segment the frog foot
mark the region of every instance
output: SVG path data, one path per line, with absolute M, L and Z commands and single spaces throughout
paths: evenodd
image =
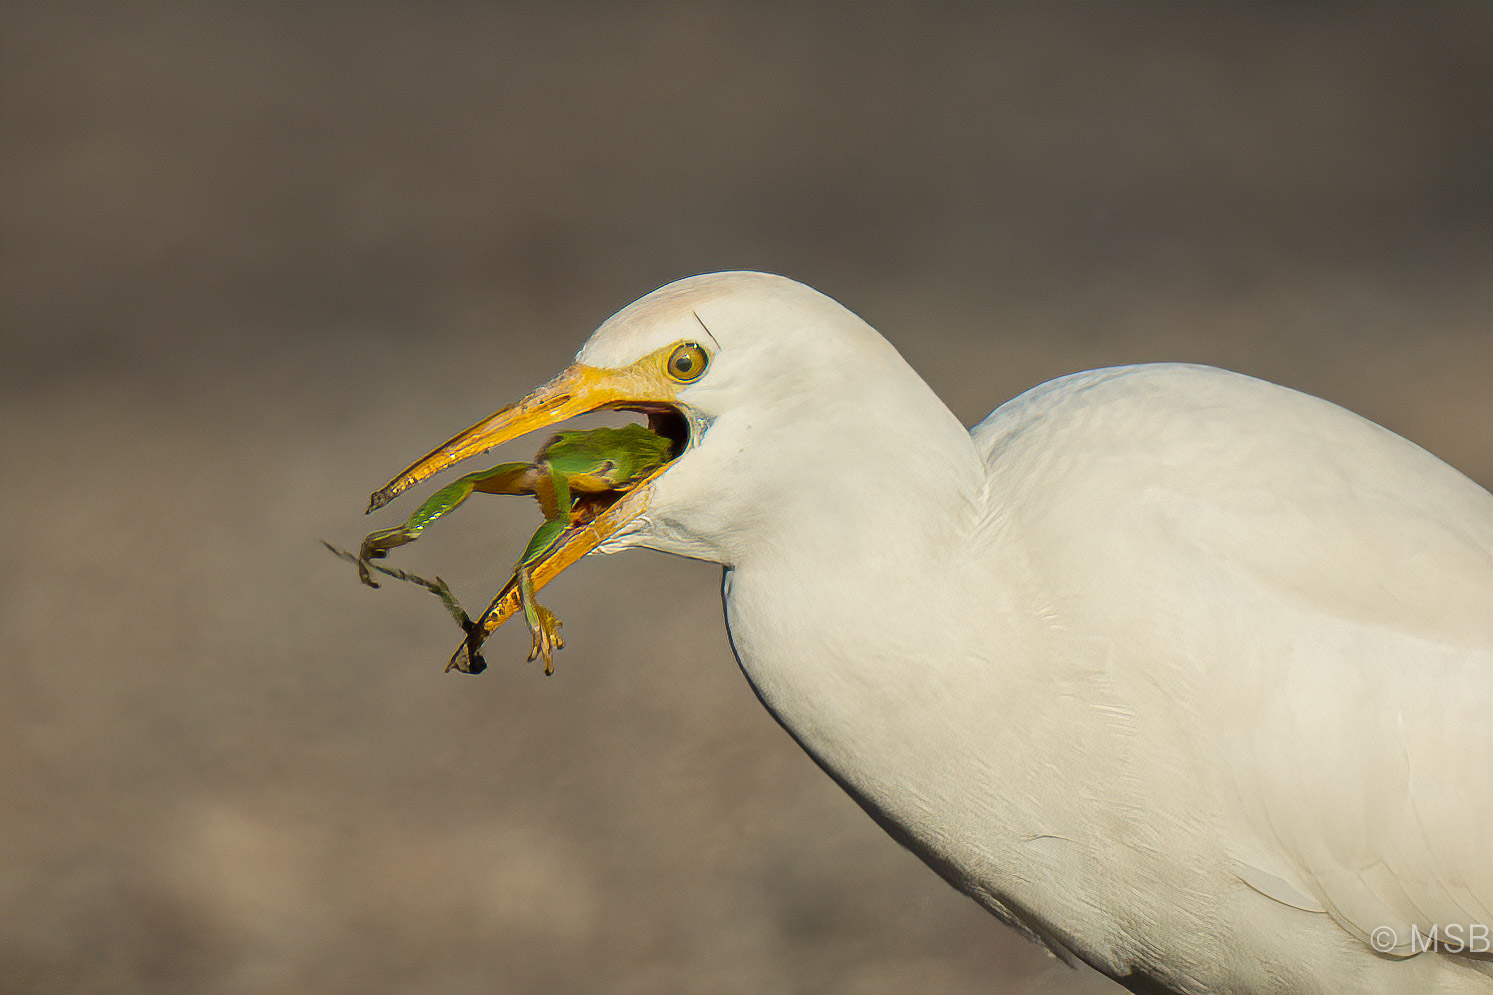
M 469 632 L 468 638 L 461 643 L 446 665 L 445 672 L 455 670 L 461 673 L 476 675 L 482 673 L 487 667 L 486 662 L 479 650 L 481 643 L 481 638 Z
M 413 539 L 402 526 L 373 532 L 365 537 L 360 547 L 357 563 L 360 579 L 365 585 L 375 588 L 381 586 L 372 577 L 370 570 L 372 560 L 386 557 L 389 549 L 409 542 Z
M 532 661 L 539 657 L 544 660 L 546 677 L 553 674 L 553 651 L 564 647 L 564 642 L 558 631 L 563 623 L 547 608 L 535 603 L 532 607 L 539 623 L 531 629 L 533 644 L 528 660 Z

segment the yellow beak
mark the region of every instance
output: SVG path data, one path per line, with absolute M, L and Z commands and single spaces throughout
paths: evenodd
M 455 436 L 411 465 L 370 497 L 369 513 L 383 507 L 411 486 L 459 462 L 488 451 L 508 441 L 577 416 L 599 410 L 625 408 L 646 410 L 659 408 L 674 401 L 678 385 L 668 378 L 664 369 L 667 348 L 620 369 L 603 369 L 577 363 L 515 404 L 501 409 Z M 667 469 L 667 464 L 633 484 L 629 490 L 586 525 L 570 529 L 559 544 L 530 569 L 536 591 L 646 510 L 653 480 Z M 516 583 L 508 584 L 478 621 L 485 637 L 520 609 Z M 465 643 L 450 665 L 466 671 L 461 659 L 466 649 Z
M 634 369 L 608 370 L 578 364 L 571 367 L 515 404 L 503 408 L 455 436 L 408 467 L 382 488 L 371 495 L 368 513 L 381 508 L 411 486 L 459 462 L 486 452 L 506 442 L 576 416 L 604 409 L 642 403 L 655 399 L 637 396 Z

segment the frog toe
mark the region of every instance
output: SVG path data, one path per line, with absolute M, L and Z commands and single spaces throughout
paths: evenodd
M 533 643 L 528 659 L 532 661 L 542 657 L 545 667 L 546 676 L 553 674 L 553 651 L 563 648 L 564 642 L 558 631 L 563 624 L 554 614 L 547 609 L 536 604 L 534 608 L 538 623 L 531 632 Z

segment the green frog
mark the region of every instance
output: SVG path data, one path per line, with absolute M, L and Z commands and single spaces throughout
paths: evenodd
M 521 607 L 534 643 L 528 659 L 543 658 L 546 675 L 553 673 L 553 652 L 565 645 L 559 635 L 560 620 L 535 599 L 532 570 L 574 525 L 584 524 L 598 509 L 586 496 L 621 494 L 671 459 L 671 441 L 636 423 L 621 427 L 561 432 L 543 446 L 533 462 L 512 462 L 467 475 L 440 489 L 422 504 L 403 525 L 370 533 L 363 541 L 358 558 L 359 575 L 364 584 L 378 588 L 370 571 L 372 560 L 385 557 L 389 550 L 414 541 L 431 522 L 457 507 L 474 492 L 536 496 L 546 519 L 533 535 L 515 567 Z M 475 657 L 477 633 L 468 627 L 469 647 Z

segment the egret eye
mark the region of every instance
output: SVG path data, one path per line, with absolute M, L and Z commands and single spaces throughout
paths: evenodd
M 668 374 L 674 379 L 682 383 L 689 383 L 699 378 L 704 373 L 710 357 L 698 343 L 681 343 L 670 355 L 666 365 Z

